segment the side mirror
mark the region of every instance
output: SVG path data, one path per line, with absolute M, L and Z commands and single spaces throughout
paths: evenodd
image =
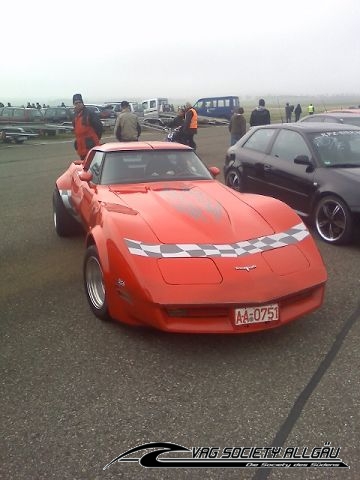
M 296 158 L 295 156 L 294 163 L 297 164 L 309 166 L 311 166 L 313 165 L 311 161 L 307 155 L 298 155 Z
M 84 170 L 79 173 L 79 177 L 81 181 L 90 182 L 92 180 L 93 176 L 92 172 L 89 170 Z
M 214 166 L 210 167 L 209 166 L 209 170 L 211 174 L 214 178 L 218 176 L 220 173 L 220 169 L 218 167 Z

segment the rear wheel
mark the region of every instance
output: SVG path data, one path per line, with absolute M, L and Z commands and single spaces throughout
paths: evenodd
M 353 231 L 353 221 L 351 213 L 345 202 L 338 197 L 330 195 L 322 198 L 317 205 L 314 212 L 314 218 L 316 229 L 322 239 L 329 243 L 336 244 L 344 244 L 350 241 Z
M 225 179 L 225 184 L 235 190 L 239 192 L 243 192 L 243 183 L 240 172 L 235 168 L 231 168 L 227 173 Z
M 106 299 L 106 291 L 103 276 L 103 272 L 96 247 L 93 245 L 87 248 L 85 256 L 83 269 L 84 285 L 87 298 L 91 309 L 96 317 L 106 321 L 111 319 L 108 313 L 108 307 Z
M 57 233 L 61 237 L 71 236 L 80 232 L 81 228 L 80 224 L 73 218 L 64 205 L 59 192 L 56 187 L 53 194 L 53 217 L 55 229 Z

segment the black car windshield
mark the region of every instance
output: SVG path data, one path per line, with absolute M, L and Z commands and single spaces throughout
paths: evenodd
M 197 179 L 211 179 L 213 178 L 207 168 L 193 151 L 171 150 L 165 150 L 149 151 L 139 150 L 137 151 L 120 151 L 107 153 L 103 161 L 101 177 L 100 183 L 105 185 L 116 184 L 139 183 L 152 181 L 186 180 Z
M 345 168 L 360 167 L 360 130 L 350 130 L 327 131 L 329 132 L 314 133 L 308 134 L 317 154 L 320 164 L 326 167 L 341 167 Z

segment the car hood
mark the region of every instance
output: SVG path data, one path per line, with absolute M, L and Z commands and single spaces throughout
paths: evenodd
M 345 177 L 343 178 L 354 180 L 359 183 L 360 179 L 360 167 L 348 168 L 342 168 L 338 167 L 340 168 L 332 168 L 331 171 L 336 175 L 340 177 Z
M 242 200 L 238 195 L 234 195 L 231 190 L 217 182 L 172 182 L 168 184 L 160 183 L 144 184 L 127 188 L 113 188 L 113 192 L 121 203 L 138 212 L 160 242 L 165 243 L 223 243 L 236 242 L 275 233 L 272 226 L 251 206 L 246 201 L 246 194 Z

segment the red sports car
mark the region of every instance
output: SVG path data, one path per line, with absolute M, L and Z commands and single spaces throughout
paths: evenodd
M 86 232 L 86 250 L 83 269 L 86 294 L 92 311 L 101 319 L 114 319 L 134 325 L 144 325 L 171 332 L 212 333 L 245 333 L 277 327 L 321 307 L 327 275 L 322 259 L 311 235 L 297 214 L 283 203 L 270 197 L 236 192 L 213 178 L 220 172 L 216 167 L 207 168 L 192 149 L 184 145 L 166 142 L 146 142 L 120 143 L 107 143 L 92 149 L 83 163 L 75 160 L 57 181 L 53 198 L 55 227 L 59 236 L 67 236 L 78 232 L 80 223 Z

